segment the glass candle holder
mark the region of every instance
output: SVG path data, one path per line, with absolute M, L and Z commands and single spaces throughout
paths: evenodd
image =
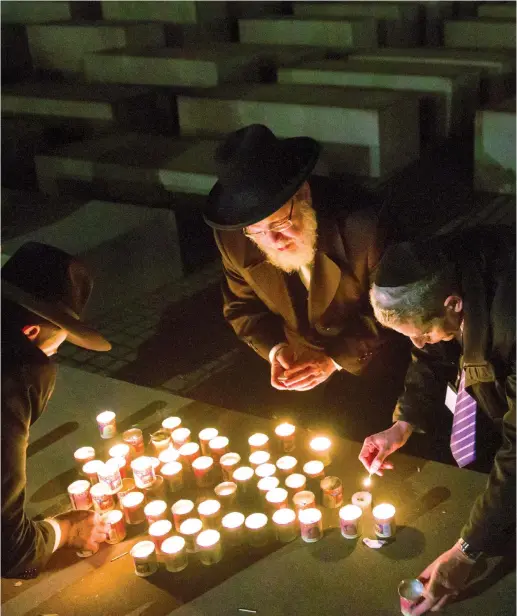
M 343 506 L 339 511 L 340 526 L 342 537 L 349 539 L 353 539 L 358 537 L 360 533 L 360 520 L 362 513 L 362 509 L 356 505 L 351 504 Z
M 269 438 L 266 434 L 262 433 L 255 433 L 249 437 L 248 442 L 250 448 L 250 452 L 261 450 L 269 450 Z
M 155 545 L 159 561 L 160 560 L 161 550 L 161 546 L 164 540 L 169 537 L 172 533 L 172 524 L 169 520 L 164 519 L 153 522 L 149 527 L 149 535 L 151 539 Z
M 233 474 L 232 480 L 238 487 L 238 496 L 239 500 L 243 501 L 247 501 L 251 497 L 253 485 L 252 479 L 254 475 L 254 470 L 250 467 L 243 466 L 236 469 Z
M 289 453 L 295 450 L 295 431 L 296 429 L 294 425 L 287 422 L 285 422 L 275 427 L 275 433 L 279 447 L 279 450 L 285 453 Z
M 153 446 L 156 456 L 157 456 L 171 445 L 171 435 L 169 431 L 164 429 L 160 429 L 151 434 L 151 443 Z
M 115 505 L 113 496 L 110 489 L 106 484 L 100 482 L 90 487 L 90 493 L 93 503 L 94 510 L 101 514 L 113 509 Z
M 232 509 L 234 505 L 236 500 L 237 490 L 237 484 L 233 482 L 223 482 L 214 487 L 214 492 L 221 505 L 224 510 L 228 511 Z
M 276 473 L 277 469 L 275 465 L 271 463 L 265 463 L 256 467 L 254 472 L 258 479 L 263 479 L 261 478 L 272 476 Z
M 167 570 L 171 572 L 179 572 L 185 569 L 188 564 L 188 557 L 184 538 L 177 535 L 174 535 L 167 538 L 162 542 L 161 547 L 162 558 Z
M 67 489 L 71 504 L 73 510 L 89 510 L 93 505 L 90 490 L 91 485 L 89 481 L 85 480 L 78 480 L 69 485 Z
M 97 484 L 99 480 L 98 475 L 99 468 L 101 468 L 104 464 L 101 460 L 92 460 L 84 464 L 82 468 L 82 472 L 91 485 Z
M 116 426 L 116 414 L 112 411 L 105 411 L 99 414 L 96 417 L 101 439 L 108 439 L 112 438 L 116 435 L 117 431 Z
M 320 483 L 323 506 L 327 508 L 337 508 L 342 506 L 343 502 L 343 488 L 341 480 L 337 477 L 333 476 L 326 476 Z
M 234 472 L 239 465 L 241 460 L 241 456 L 237 453 L 233 452 L 230 452 L 220 457 L 219 463 L 221 467 L 224 481 L 231 481 Z
M 220 502 L 214 499 L 208 499 L 199 503 L 198 508 L 197 506 L 198 515 L 202 522 L 205 529 L 215 529 L 219 528 L 221 519 L 221 506 Z
M 143 455 L 145 448 L 143 435 L 142 431 L 138 428 L 132 428 L 123 432 L 123 441 L 131 447 L 131 454 L 132 458 L 136 458 Z
M 413 610 L 420 601 L 424 593 L 425 589 L 424 584 L 418 579 L 406 579 L 401 581 L 398 587 L 398 591 L 400 599 L 400 609 L 402 616 L 412 616 Z
M 144 504 L 144 495 L 142 492 L 134 491 L 125 495 L 119 500 L 126 523 L 132 525 L 136 525 L 145 521 Z
M 294 472 L 296 467 L 298 463 L 297 459 L 292 456 L 283 456 L 277 460 L 276 465 L 279 472 L 282 476 L 286 477 Z
M 304 490 L 293 495 L 292 499 L 295 510 L 298 511 L 309 508 L 316 508 L 316 502 L 315 495 L 312 491 Z
M 180 460 L 184 466 L 184 468 L 191 468 L 192 464 L 196 459 L 200 457 L 200 447 L 197 443 L 193 442 L 188 442 L 181 446 L 179 450 Z
M 231 545 L 239 545 L 243 542 L 244 536 L 244 527 L 245 517 L 242 513 L 234 511 L 227 514 L 222 518 L 221 525 L 225 541 Z
M 179 451 L 170 445 L 168 448 L 161 452 L 158 457 L 163 469 L 163 465 L 173 462 L 178 461 L 180 456 Z
M 168 491 L 172 494 L 181 490 L 184 486 L 183 469 L 181 462 L 174 461 L 163 465 L 160 472 L 166 483 Z
M 374 507 L 372 511 L 374 522 L 376 535 L 381 538 L 389 538 L 395 536 L 396 530 L 395 515 L 396 511 L 394 505 L 383 503 Z
M 191 431 L 187 428 L 183 427 L 179 427 L 172 431 L 171 436 L 175 448 L 179 449 L 183 445 L 191 440 Z
M 154 500 L 145 505 L 144 510 L 144 514 L 146 518 L 149 525 L 157 521 L 162 520 L 167 518 L 167 503 L 162 500 Z
M 126 443 L 120 443 L 113 446 L 109 449 L 109 456 L 112 458 L 117 458 L 121 457 L 125 459 L 127 464 L 129 465 L 131 461 L 131 447 Z
M 288 491 L 291 498 L 297 493 L 305 490 L 306 484 L 306 477 L 302 474 L 298 473 L 294 473 L 287 476 L 285 480 L 285 485 Z
M 310 441 L 309 446 L 313 456 L 324 463 L 324 466 L 328 466 L 331 462 L 331 442 L 329 438 L 323 436 L 319 436 L 314 438 Z
M 174 416 L 170 416 L 172 417 L 168 417 L 163 420 L 161 425 L 163 429 L 167 430 L 170 435 L 176 429 L 180 427 L 182 422 L 181 418 Z
M 278 477 L 272 476 L 267 476 L 269 477 L 264 477 L 258 481 L 257 486 L 258 492 L 265 502 L 266 495 L 269 491 L 279 487 L 280 481 Z
M 140 541 L 134 545 L 130 552 L 134 562 L 135 574 L 140 577 L 147 577 L 158 571 L 158 565 L 155 544 L 151 541 L 145 540 L 147 541 Z
M 106 535 L 106 543 L 111 544 L 117 544 L 124 540 L 126 536 L 126 527 L 124 517 L 122 511 L 118 510 L 112 510 L 102 515 L 102 521 L 106 524 L 108 529 Z
M 266 515 L 262 513 L 254 513 L 247 516 L 245 520 L 245 526 L 247 530 L 247 534 L 248 544 L 253 547 L 260 547 L 267 544 L 269 538 L 268 519 Z
M 138 488 L 144 489 L 152 485 L 156 477 L 153 464 L 151 458 L 145 456 L 141 456 L 136 458 L 131 462 L 131 466 L 135 483 Z
M 218 436 L 218 430 L 215 428 L 205 428 L 199 432 L 198 438 L 199 440 L 201 451 L 201 455 L 210 456 L 209 442 L 213 439 Z
M 81 469 L 86 463 L 95 459 L 95 449 L 89 446 L 85 446 L 78 449 L 74 452 L 74 459 L 79 469 Z
M 191 500 L 185 499 L 180 499 L 174 503 L 171 509 L 173 516 L 174 525 L 178 533 L 182 522 L 191 517 L 191 515 L 194 509 L 194 504 Z
M 122 478 L 120 473 L 119 466 L 116 460 L 110 459 L 101 467 L 99 467 L 98 472 L 99 481 L 107 485 L 109 489 L 112 493 L 116 492 L 121 487 L 122 483 Z
M 203 488 L 213 487 L 215 483 L 214 462 L 213 458 L 206 456 L 199 456 L 192 464 L 192 468 L 197 486 Z
M 261 465 L 269 462 L 271 456 L 269 452 L 263 450 L 259 450 L 250 454 L 249 458 L 249 462 L 250 466 L 254 469 Z
M 211 457 L 218 463 L 222 456 L 229 452 L 229 440 L 226 436 L 218 435 L 209 441 L 209 448 Z
M 287 543 L 296 539 L 299 534 L 299 529 L 297 521 L 296 513 L 293 509 L 283 508 L 274 512 L 272 518 L 276 536 L 279 541 L 283 543 Z
M 192 553 L 196 553 L 196 539 L 199 534 L 203 529 L 203 524 L 201 520 L 197 518 L 188 518 L 181 523 L 179 531 L 183 538 L 185 539 L 187 552 Z
M 209 529 L 210 530 L 205 530 L 199 533 L 196 540 L 196 545 L 199 558 L 202 564 L 208 566 L 215 564 L 221 561 L 223 555 L 222 546 L 220 538 L 220 534 L 217 530 Z
M 298 514 L 302 540 L 309 543 L 319 541 L 323 536 L 322 513 L 316 508 L 310 508 L 306 509 L 300 510 Z
M 272 510 L 277 510 L 283 508 L 287 508 L 288 494 L 287 490 L 280 488 L 275 488 L 267 493 L 265 498 L 267 503 Z

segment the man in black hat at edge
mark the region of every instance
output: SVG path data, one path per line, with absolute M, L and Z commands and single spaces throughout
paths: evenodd
M 500 554 L 509 546 L 515 546 L 515 492 L 516 488 L 515 427 L 516 423 L 515 392 L 516 375 L 515 364 L 515 229 L 481 227 L 417 243 L 405 242 L 386 251 L 376 271 L 370 296 L 376 317 L 383 324 L 410 338 L 414 346 L 413 359 L 406 376 L 404 391 L 397 403 L 391 428 L 366 438 L 359 458 L 369 472 L 382 475 L 384 470 L 394 466 L 385 459 L 405 444 L 412 432 L 432 432 L 433 424 L 450 434 L 450 453 L 460 468 L 472 464 L 490 448 L 490 429 L 498 429 L 497 453 L 491 455 L 491 469 L 485 490 L 475 500 L 468 520 L 460 531 L 458 541 L 424 570 L 419 577 L 425 584 L 424 599 L 411 611 L 414 616 L 439 609 L 463 588 L 477 559 L 485 553 Z M 446 413 L 445 422 L 440 413 Z
M 319 144 L 310 137 L 279 139 L 264 125 L 250 125 L 228 135 L 226 140 L 217 150 L 215 158 L 218 180 L 209 194 L 204 213 L 205 220 L 215 231 L 215 239 L 222 257 L 225 279 L 223 284 L 224 316 L 239 338 L 271 364 L 271 386 L 282 391 L 308 391 L 325 382 L 336 372 L 362 374 L 387 340 L 395 338 L 375 321 L 368 300 L 369 277 L 380 257 L 385 237 L 371 208 L 350 212 L 351 206 L 357 206 L 353 192 L 336 194 L 328 191 L 324 194 L 315 178 L 308 179 L 321 153 Z
M 26 455 L 30 426 L 43 412 L 53 391 L 56 379 L 56 366 L 51 358 L 65 339 L 77 345 L 90 350 L 107 351 L 112 347 L 101 335 L 80 320 L 80 315 L 90 295 L 93 283 L 90 273 L 80 261 L 57 248 L 36 242 L 30 242 L 21 246 L 3 266 L 1 272 L 2 312 L 2 392 L 1 466 L 2 470 L 1 518 L 2 526 L 2 577 L 35 577 L 54 551 L 62 547 L 71 547 L 78 550 L 97 551 L 99 542 L 105 540 L 106 525 L 101 521 L 99 515 L 90 511 L 70 511 L 42 521 L 31 520 L 25 512 L 26 468 Z

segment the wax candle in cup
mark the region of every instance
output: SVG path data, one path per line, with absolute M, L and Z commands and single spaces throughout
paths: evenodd
M 164 479 L 166 483 L 168 489 L 170 493 L 175 493 L 179 491 L 183 488 L 183 468 L 181 462 L 174 461 L 163 465 L 161 469 L 161 475 Z
M 195 480 L 197 487 L 213 487 L 215 483 L 214 462 L 213 458 L 206 456 L 200 456 L 192 462 L 192 469 L 194 473 Z
M 394 505 L 383 503 L 374 507 L 372 511 L 375 527 L 375 534 L 381 538 L 389 538 L 394 536 L 396 532 L 395 513 L 396 511 Z
M 265 499 L 269 506 L 274 510 L 283 508 L 287 508 L 288 494 L 287 490 L 280 488 L 276 488 L 269 491 L 266 495 Z
M 268 463 L 271 457 L 269 452 L 262 450 L 258 450 L 250 454 L 249 459 L 249 463 L 251 467 L 255 469 L 259 466 L 263 464 Z
M 261 497 L 265 500 L 266 495 L 269 491 L 279 487 L 280 482 L 279 478 L 272 476 L 267 476 L 269 477 L 264 477 L 258 481 L 257 486 L 258 491 Z
M 92 460 L 84 464 L 82 468 L 82 472 L 88 481 L 93 485 L 99 482 L 98 473 L 99 469 L 105 464 L 100 460 L 96 460 Z
M 210 455 L 209 442 L 214 438 L 218 436 L 218 430 L 215 428 L 205 428 L 199 432 L 198 437 L 201 449 L 201 455 L 208 456 Z
M 251 452 L 262 450 L 269 450 L 269 438 L 266 434 L 260 433 L 255 433 L 249 437 L 248 442 Z
M 109 456 L 112 458 L 117 458 L 121 457 L 125 459 L 127 464 L 129 465 L 131 461 L 132 456 L 131 455 L 131 447 L 126 443 L 119 443 L 109 448 Z
M 91 483 L 86 480 L 78 480 L 70 484 L 67 490 L 73 510 L 87 510 L 91 508 L 93 504 L 90 492 Z
M 269 540 L 268 517 L 262 513 L 252 513 L 246 517 L 245 524 L 247 531 L 247 537 L 249 545 L 253 547 L 260 547 L 266 544 Z
M 211 457 L 213 457 L 216 462 L 219 462 L 222 456 L 229 453 L 229 440 L 226 436 L 218 435 L 209 441 L 209 448 Z
M 220 501 L 222 508 L 228 511 L 232 508 L 234 504 L 236 499 L 237 489 L 237 484 L 233 482 L 223 482 L 214 487 L 214 491 L 217 498 Z
M 163 429 L 167 430 L 170 435 L 176 429 L 180 427 L 182 422 L 181 418 L 174 416 L 170 416 L 172 417 L 168 417 L 163 420 L 161 425 Z
M 194 509 L 194 504 L 191 500 L 185 499 L 181 499 L 176 501 L 171 508 L 171 511 L 173 515 L 173 519 L 176 530 L 179 532 L 180 527 L 182 522 L 191 517 L 192 512 Z
M 287 543 L 296 539 L 299 534 L 299 528 L 297 522 L 296 512 L 294 510 L 285 508 L 274 511 L 272 518 L 275 530 L 275 533 L 278 540 L 283 543 Z
M 188 518 L 182 522 L 180 526 L 179 531 L 185 540 L 187 552 L 192 553 L 196 553 L 196 539 L 199 534 L 203 529 L 203 524 L 201 520 L 197 518 Z
M 179 450 L 180 460 L 184 466 L 184 468 L 190 468 L 194 460 L 200 457 L 200 447 L 197 443 L 193 442 L 188 442 L 181 446 Z
M 126 523 L 132 525 L 136 525 L 145 521 L 144 504 L 144 493 L 137 491 L 133 491 L 126 494 L 120 499 L 120 503 Z
M 304 464 L 303 468 L 303 472 L 308 478 L 313 479 L 322 479 L 324 476 L 324 463 L 320 460 L 311 460 Z
M 163 465 L 173 462 L 178 461 L 180 456 L 179 451 L 170 445 L 168 448 L 161 452 L 158 456 L 159 461 Z
M 112 510 L 102 515 L 102 520 L 107 526 L 106 543 L 111 544 L 117 544 L 124 540 L 126 536 L 126 527 L 122 511 L 118 510 Z
M 304 490 L 294 494 L 292 498 L 293 504 L 296 511 L 309 508 L 316 508 L 316 502 L 315 495 L 312 491 Z
M 120 505 L 122 497 L 131 492 L 136 491 L 136 486 L 133 478 L 123 478 L 121 487 L 117 493 L 117 497 Z
M 121 487 L 122 483 L 122 478 L 120 473 L 119 466 L 116 460 L 110 459 L 101 467 L 99 467 L 98 473 L 99 481 L 107 485 L 109 489 L 112 493 L 116 492 Z
M 221 467 L 224 480 L 227 481 L 231 481 L 233 474 L 234 470 L 239 466 L 241 460 L 241 456 L 237 453 L 233 452 L 230 452 L 220 457 L 219 463 Z
M 323 462 L 324 466 L 328 466 L 331 462 L 331 442 L 329 438 L 323 436 L 319 436 L 314 438 L 310 441 L 309 446 L 313 456 Z
M 333 476 L 326 476 L 320 483 L 323 506 L 327 508 L 337 508 L 342 506 L 343 502 L 343 488 L 341 480 L 337 477 Z
M 240 545 L 243 541 L 245 516 L 240 512 L 233 511 L 227 514 L 222 518 L 221 525 L 225 540 L 232 545 Z
M 157 474 L 161 468 L 162 464 L 162 463 L 159 459 L 159 458 L 152 456 L 148 456 L 154 471 L 156 475 Z
M 339 510 L 340 525 L 341 533 L 344 538 L 351 539 L 357 538 L 360 533 L 360 520 L 362 513 L 362 509 L 356 505 L 350 504 L 351 505 L 346 505 Z
M 90 488 L 90 493 L 95 511 L 99 513 L 103 513 L 113 509 L 115 505 L 112 493 L 108 486 L 104 483 L 99 482 Z
M 196 540 L 196 546 L 200 561 L 204 565 L 209 566 L 217 563 L 221 561 L 223 555 L 220 534 L 217 530 L 209 529 L 210 530 L 205 530 L 199 533 Z
M 221 516 L 221 506 L 220 502 L 214 499 L 207 499 L 198 504 L 197 509 L 199 517 L 203 523 L 204 528 L 217 528 L 220 526 Z
M 149 535 L 151 539 L 155 544 L 156 550 L 158 556 L 158 560 L 161 560 L 161 546 L 162 542 L 172 534 L 172 524 L 169 520 L 161 519 L 150 524 L 149 529 Z
M 122 480 L 127 477 L 128 468 L 126 459 L 122 457 L 114 457 L 116 458 L 111 458 L 106 462 L 114 465 L 119 471 L 121 479 Z M 118 491 L 119 488 L 115 489 Z
M 165 450 L 170 446 L 171 442 L 171 437 L 170 432 L 164 429 L 160 429 L 151 434 L 151 443 L 153 446 L 157 457 L 160 453 Z
M 280 474 L 286 477 L 287 476 L 293 473 L 298 463 L 297 459 L 292 456 L 283 456 L 277 460 L 276 465 Z
M 162 500 L 155 500 L 146 504 L 144 508 L 144 513 L 148 523 L 150 525 L 155 522 L 167 518 L 167 503 Z
M 151 458 L 146 456 L 141 456 L 136 458 L 131 462 L 131 466 L 135 483 L 138 488 L 144 489 L 150 486 L 154 481 L 156 476 Z
M 179 427 L 172 431 L 171 436 L 174 445 L 178 450 L 184 443 L 190 442 L 191 438 L 191 431 L 187 428 L 183 427 Z
M 238 498 L 242 500 L 247 500 L 251 497 L 251 493 L 253 485 L 252 480 L 254 473 L 253 469 L 250 467 L 243 466 L 236 469 L 233 474 L 232 478 L 233 482 L 237 484 L 238 488 Z
M 169 536 L 161 543 L 161 549 L 162 559 L 167 570 L 171 572 L 179 572 L 185 569 L 188 564 L 188 557 L 184 538 L 177 535 Z
M 134 562 L 135 572 L 138 577 L 147 577 L 158 571 L 158 565 L 155 544 L 151 541 L 145 540 L 147 541 L 140 541 L 134 545 L 130 552 Z
M 309 543 L 319 541 L 323 536 L 322 513 L 316 508 L 309 508 L 300 510 L 298 514 L 302 540 Z
M 132 428 L 123 432 L 123 441 L 131 447 L 131 457 L 136 458 L 143 455 L 145 448 L 143 435 L 142 431 L 138 428 Z
M 275 433 L 280 450 L 285 453 L 291 453 L 295 448 L 295 432 L 296 428 L 292 423 L 285 422 L 275 427 Z
M 297 473 L 293 473 L 286 477 L 285 481 L 285 485 L 291 497 L 298 492 L 303 491 L 306 486 L 306 478 L 303 474 Z
M 89 446 L 85 446 L 78 449 L 74 452 L 74 459 L 80 470 L 86 463 L 95 459 L 95 449 Z
M 361 491 L 353 494 L 351 500 L 352 504 L 360 507 L 364 512 L 368 512 L 371 510 L 372 502 L 372 496 L 371 492 L 365 491 Z
M 256 476 L 260 479 L 271 476 L 275 474 L 277 469 L 275 465 L 271 463 L 265 463 L 256 467 L 254 472 Z
M 116 425 L 116 414 L 112 411 L 105 411 L 98 414 L 96 418 L 101 438 L 104 439 L 109 439 L 114 437 L 117 432 Z

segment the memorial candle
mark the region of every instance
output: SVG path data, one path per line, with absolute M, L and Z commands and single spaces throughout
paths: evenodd
M 120 443 L 113 446 L 109 449 L 109 456 L 112 458 L 116 458 L 121 457 L 125 459 L 127 464 L 129 465 L 131 460 L 131 447 L 126 443 Z
M 120 500 L 121 507 L 123 512 L 126 523 L 132 525 L 136 525 L 145 521 L 144 504 L 144 496 L 143 492 L 133 491 L 124 495 Z
M 322 436 L 314 438 L 310 441 L 309 446 L 312 452 L 315 457 L 323 462 L 324 466 L 328 466 L 331 462 L 331 442 L 329 438 Z
M 223 482 L 214 487 L 214 491 L 217 497 L 221 504 L 222 508 L 227 511 L 231 509 L 235 503 L 237 491 L 237 484 L 233 482 Z
M 260 433 L 255 433 L 249 437 L 248 442 L 250 447 L 250 451 L 253 452 L 259 450 L 269 450 L 269 438 L 266 434 Z
M 191 514 L 194 509 L 194 504 L 191 500 L 185 499 L 181 499 L 176 501 L 171 508 L 171 511 L 173 515 L 173 519 L 176 530 L 179 532 L 180 527 L 182 522 L 191 517 Z
M 173 416 L 165 418 L 162 422 L 162 428 L 166 430 L 171 434 L 175 429 L 179 428 L 182 422 L 181 418 L 174 416 Z
M 178 450 L 184 443 L 191 441 L 191 431 L 187 428 L 183 427 L 179 427 L 172 431 L 171 436 L 174 445 Z
M 246 517 L 245 524 L 247 531 L 247 536 L 249 545 L 255 547 L 260 547 L 266 544 L 269 538 L 268 523 L 268 519 L 266 515 L 262 513 L 254 513 Z
M 196 539 L 199 534 L 203 529 L 203 524 L 201 520 L 197 518 L 188 518 L 182 522 L 180 526 L 179 531 L 185 540 L 187 552 L 192 553 L 196 553 Z
M 138 428 L 132 428 L 123 432 L 123 441 L 131 447 L 131 457 L 134 458 L 144 455 L 144 448 L 145 450 L 143 435 L 142 431 Z
M 277 460 L 276 465 L 279 471 L 283 476 L 287 476 L 293 473 L 298 463 L 297 459 L 292 456 L 283 456 Z
M 99 482 L 90 488 L 90 493 L 95 511 L 99 513 L 104 513 L 114 508 L 115 505 L 112 493 L 108 486 L 104 483 Z
M 309 543 L 318 541 L 323 537 L 322 514 L 317 508 L 302 509 L 298 514 L 300 526 L 301 536 L 304 541 Z
M 171 435 L 169 431 L 164 429 L 160 429 L 151 434 L 151 442 L 154 448 L 157 457 L 158 455 L 169 447 L 171 443 Z
M 229 452 L 229 440 L 226 436 L 218 435 L 209 441 L 209 448 L 211 457 L 213 457 L 216 462 L 219 462 L 222 456 Z
M 103 467 L 104 463 L 100 460 L 92 460 L 83 465 L 82 469 L 82 473 L 84 474 L 86 478 L 92 485 L 98 483 L 99 479 L 98 474 L 99 469 Z
M 214 462 L 213 458 L 206 456 L 200 456 L 192 462 L 192 469 L 194 473 L 196 485 L 199 487 L 213 487 L 215 483 L 214 466 Z
M 131 492 L 136 491 L 136 486 L 133 478 L 129 478 L 122 479 L 122 483 L 121 487 L 117 493 L 117 497 L 119 501 L 119 505 L 121 503 L 121 499 L 127 494 Z
M 184 538 L 176 535 L 174 535 L 167 538 L 162 542 L 161 547 L 162 558 L 167 570 L 171 572 L 179 572 L 185 569 L 188 564 L 188 558 L 186 550 L 186 546 Z
M 249 460 L 250 466 L 255 469 L 259 466 L 263 464 L 268 463 L 271 457 L 269 452 L 261 450 L 258 450 L 249 455 Z
M 278 487 L 280 482 L 279 478 L 272 476 L 264 477 L 258 481 L 257 486 L 259 493 L 265 502 L 265 497 L 268 492 Z
M 188 442 L 181 446 L 179 449 L 180 460 L 185 468 L 191 468 L 192 464 L 194 460 L 200 457 L 200 447 L 197 443 L 193 442 Z
M 98 473 L 99 481 L 107 485 L 111 493 L 115 492 L 121 487 L 122 483 L 122 479 L 117 461 L 113 459 L 109 459 L 102 467 L 99 467 Z
M 283 508 L 274 512 L 272 519 L 274 526 L 276 535 L 278 540 L 283 543 L 287 543 L 294 540 L 299 534 L 299 530 L 297 522 L 296 513 L 291 509 Z
M 280 488 L 276 488 L 267 492 L 265 499 L 269 506 L 274 510 L 283 508 L 287 508 L 288 493 L 286 489 Z
M 160 472 L 164 479 L 166 483 L 168 489 L 170 493 L 175 493 L 179 491 L 183 488 L 183 468 L 181 462 L 174 461 L 163 465 Z
M 214 428 L 205 428 L 199 432 L 198 437 L 201 449 L 201 454 L 205 456 L 209 456 L 210 454 L 209 446 L 209 442 L 213 439 L 218 436 L 218 430 Z
M 162 520 L 167 518 L 167 503 L 162 500 L 155 500 L 148 503 L 144 508 L 144 513 L 146 518 L 149 525 L 157 521 Z
M 101 438 L 104 439 L 109 439 L 115 436 L 116 432 L 116 414 L 112 411 L 105 411 L 96 416 L 96 418 Z
M 86 480 L 78 480 L 69 485 L 67 490 L 73 510 L 89 510 L 92 506 L 92 499 L 90 493 L 90 482 Z
M 221 561 L 223 553 L 220 538 L 220 534 L 217 530 L 209 529 L 210 530 L 205 530 L 199 533 L 196 540 L 197 551 L 202 564 L 208 566 L 215 564 Z
M 243 540 L 243 536 L 245 517 L 242 513 L 234 511 L 225 515 L 222 519 L 221 523 L 224 536 L 227 542 L 232 545 L 237 545 L 241 544 Z
M 304 490 L 296 493 L 292 498 L 293 504 L 296 511 L 298 511 L 309 508 L 316 508 L 316 502 L 315 495 L 312 491 Z
M 293 473 L 288 476 L 285 480 L 285 485 L 288 490 L 291 499 L 296 493 L 304 490 L 306 485 L 306 478 L 303 474 L 297 473 Z
M 171 535 L 172 531 L 172 523 L 168 520 L 162 519 L 152 523 L 149 527 L 149 535 L 151 539 L 154 543 L 156 548 L 157 555 L 160 556 L 161 554 L 161 545 L 164 540 Z
M 131 466 L 136 486 L 143 489 L 152 485 L 156 477 L 153 464 L 151 458 L 146 456 L 141 456 L 131 461 Z
M 271 463 L 265 463 L 256 467 L 254 472 L 256 476 L 260 479 L 271 476 L 275 474 L 277 470 L 275 465 Z
M 95 449 L 89 446 L 85 446 L 78 449 L 74 452 L 74 459 L 80 470 L 88 462 L 95 459 Z
M 145 540 L 147 541 L 140 541 L 134 545 L 130 552 L 134 562 L 135 572 L 138 577 L 147 577 L 155 573 L 158 569 L 156 550 L 154 543 L 151 541 Z
M 374 507 L 372 511 L 375 527 L 375 534 L 381 538 L 389 538 L 394 536 L 396 531 L 395 514 L 395 508 L 392 504 L 383 503 Z
M 226 481 L 230 481 L 232 477 L 233 473 L 239 465 L 241 460 L 241 456 L 237 453 L 234 452 L 230 452 L 221 456 L 219 461 L 222 471 L 223 477 Z
M 221 516 L 221 504 L 216 499 L 210 499 L 200 502 L 197 509 L 199 517 L 203 523 L 204 528 L 217 528 L 220 526 Z
M 351 500 L 352 504 L 360 507 L 364 513 L 370 511 L 372 503 L 372 494 L 367 491 L 361 491 L 353 494 Z
M 122 457 L 115 457 L 110 459 L 106 462 L 111 464 L 118 469 L 119 472 L 122 479 L 126 478 L 128 470 L 126 458 Z
M 102 515 L 102 521 L 107 525 L 108 529 L 106 535 L 106 543 L 111 544 L 117 544 L 126 538 L 126 527 L 122 511 L 118 510 L 112 510 Z
M 159 461 L 163 465 L 173 462 L 178 461 L 180 456 L 179 451 L 170 445 L 168 448 L 161 452 L 158 456 Z
M 360 533 L 360 520 L 362 513 L 362 509 L 356 505 L 350 504 L 351 505 L 346 505 L 339 510 L 340 525 L 341 533 L 344 538 L 351 539 L 357 538 Z
M 296 429 L 294 425 L 287 422 L 285 422 L 275 427 L 275 434 L 280 447 L 280 450 L 285 453 L 291 453 L 295 448 L 295 431 Z
M 239 493 L 243 495 L 247 495 L 250 490 L 252 485 L 251 480 L 254 474 L 252 467 L 241 466 L 234 471 L 233 476 L 233 481 L 237 484 Z

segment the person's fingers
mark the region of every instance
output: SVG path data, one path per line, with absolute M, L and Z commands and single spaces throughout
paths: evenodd
M 381 467 L 382 470 L 390 470 L 394 469 L 394 467 L 393 463 L 384 461 L 382 464 Z
M 291 363 L 286 355 L 279 351 L 275 356 L 274 361 L 273 359 L 273 364 L 276 362 L 280 365 L 283 370 L 289 369 L 291 367 Z
M 429 611 L 434 605 L 437 600 L 433 597 L 426 597 L 422 602 L 418 603 L 415 607 L 411 608 L 410 612 L 411 616 L 419 616 Z
M 436 612 L 440 610 L 452 597 L 453 596 L 449 594 L 445 594 L 444 596 L 440 598 L 436 604 L 432 607 L 430 611 L 432 612 Z
M 311 368 L 306 368 L 306 369 L 288 378 L 284 382 L 285 386 L 289 389 L 293 389 L 295 387 L 307 385 L 309 381 L 315 379 L 314 374 Z
M 370 466 L 372 458 L 372 454 L 376 451 L 376 447 L 370 437 L 367 437 L 364 442 L 359 455 L 359 459 L 365 468 L 369 472 L 370 470 Z

